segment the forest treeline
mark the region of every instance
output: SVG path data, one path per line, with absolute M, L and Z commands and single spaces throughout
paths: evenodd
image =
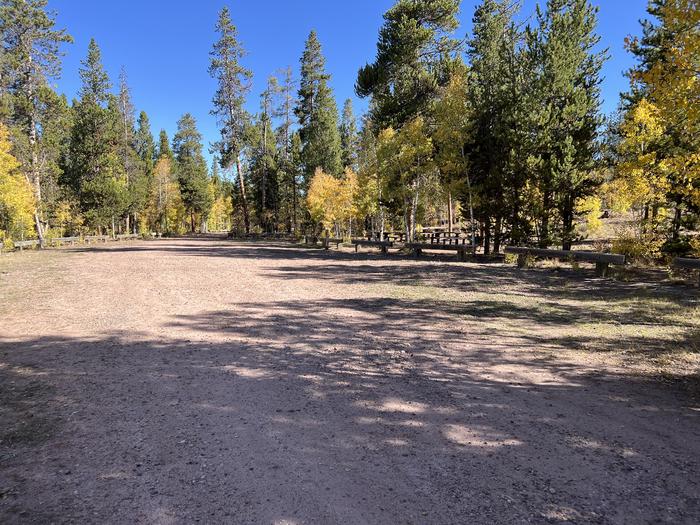
M 217 85 L 211 107 L 221 134 L 214 143 L 205 145 L 192 115 L 184 113 L 171 140 L 163 130 L 155 140 L 146 113 L 135 109 L 125 71 L 114 84 L 103 69 L 98 43 L 91 41 L 80 71 L 82 89 L 71 102 L 50 87 L 60 73 L 62 52 L 71 41 L 68 31 L 58 28 L 45 0 L 0 0 L 0 19 L 3 47 L 0 83 L 0 231 L 7 238 L 56 236 L 92 232 L 183 233 L 187 231 L 229 230 L 239 234 L 324 232 L 348 236 L 402 229 L 411 240 L 424 225 L 458 225 L 488 252 L 508 244 L 562 245 L 565 249 L 598 229 L 603 213 L 634 216 L 631 229 L 615 233 L 627 243 L 619 247 L 645 255 L 700 250 L 693 236 L 700 214 L 700 87 L 700 6 L 697 0 L 651 0 L 640 36 L 627 39 L 627 50 L 637 58 L 616 115 L 604 116 L 601 111 L 601 69 L 607 57 L 596 32 L 597 10 L 588 0 L 547 0 L 532 13 L 521 13 L 519 1 L 483 0 L 474 11 L 472 33 L 461 39 L 458 30 L 459 0 L 398 0 L 386 14 L 378 36 L 376 57 L 358 71 L 355 94 L 368 100 L 368 111 L 358 120 L 349 99 L 338 110 L 318 35 L 311 31 L 297 70 L 288 67 L 269 77 L 255 113 L 251 113 L 253 72 L 246 67 L 246 53 L 227 7 L 219 11 L 208 68 Z M 215 153 L 213 166 L 206 166 L 204 147 Z

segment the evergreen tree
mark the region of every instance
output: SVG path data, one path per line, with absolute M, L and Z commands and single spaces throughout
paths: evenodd
M 155 163 L 155 144 L 151 132 L 149 119 L 145 111 L 141 111 L 137 121 L 137 127 L 134 136 L 133 147 L 138 160 L 138 168 L 130 180 L 130 194 L 132 206 L 132 212 L 134 215 L 134 231 L 136 231 L 138 224 L 138 218 L 146 208 L 149 196 L 153 187 L 153 174 Z
M 586 0 L 548 0 L 545 13 L 537 7 L 537 27 L 528 30 L 528 45 L 530 54 L 537 60 L 537 73 L 534 79 L 535 99 L 539 109 L 532 128 L 537 130 L 538 170 L 543 199 L 540 226 L 540 238 L 542 245 L 549 244 L 551 235 L 550 209 L 555 208 L 561 222 L 561 238 L 564 249 L 569 249 L 574 238 L 574 221 L 579 200 L 591 194 L 597 185 L 592 173 L 597 147 L 598 130 L 602 122 L 599 111 L 600 71 L 607 53 L 594 51 L 600 39 L 595 32 L 598 11 Z
M 325 70 L 325 60 L 315 31 L 310 31 L 301 60 L 301 73 L 298 104 L 295 110 L 300 126 L 299 132 L 302 143 L 302 161 L 304 166 L 305 186 L 309 182 L 316 169 L 320 168 L 326 173 L 339 176 L 342 172 L 341 146 L 339 133 L 337 105 L 329 84 L 330 77 Z
M 135 148 L 135 109 L 131 97 L 131 93 L 124 68 L 121 69 L 119 79 L 119 91 L 118 96 L 119 118 L 117 137 L 118 143 L 118 152 L 122 162 L 126 180 L 128 195 L 128 207 L 125 219 L 126 223 L 126 230 L 130 231 L 133 216 L 134 232 L 137 228 L 136 217 L 145 200 L 145 192 L 142 162 Z
M 54 96 L 47 83 L 60 75 L 61 44 L 72 42 L 72 38 L 63 30 L 55 30 L 55 14 L 46 10 L 47 0 L 4 0 L 0 5 L 0 33 L 2 37 L 2 50 L 0 80 L 3 103 L 10 106 L 7 125 L 17 130 L 14 142 L 26 141 L 27 147 L 18 150 L 25 153 L 19 159 L 33 188 L 37 208 L 33 214 L 38 237 L 43 241 L 42 210 L 42 186 L 45 175 L 43 157 L 56 155 L 43 150 L 48 144 L 41 141 L 42 131 L 51 117 L 52 104 L 46 104 L 46 100 Z
M 278 206 L 278 190 L 276 166 L 275 160 L 276 154 L 276 142 L 272 126 L 272 119 L 274 115 L 274 99 L 278 89 L 276 78 L 272 77 L 268 81 L 267 87 L 261 95 L 260 113 L 255 126 L 251 131 L 252 156 L 251 164 L 256 196 L 256 208 L 260 224 L 265 231 L 270 231 L 274 223 L 276 228 Z
M 378 130 L 390 127 L 397 129 L 426 110 L 433 98 L 439 85 L 444 85 L 449 77 L 449 70 L 459 43 L 449 36 L 457 27 L 457 20 L 460 0 L 399 0 L 384 16 L 384 24 L 380 30 L 375 63 L 368 64 L 359 70 L 355 89 L 359 97 L 372 96 L 374 102 L 370 117 Z
M 173 140 L 173 149 L 177 165 L 177 175 L 183 202 L 189 214 L 191 233 L 196 231 L 196 219 L 199 215 L 202 230 L 206 230 L 206 220 L 212 204 L 212 196 L 209 190 L 209 182 L 206 163 L 202 153 L 201 135 L 197 129 L 195 120 L 188 112 L 177 123 L 178 129 Z
M 349 167 L 356 171 L 357 169 L 357 160 L 358 138 L 357 125 L 352 105 L 352 99 L 347 99 L 344 104 L 340 128 L 340 133 L 342 157 L 342 162 L 344 167 Z
M 82 86 L 79 92 L 80 99 L 74 106 L 74 124 L 71 136 L 70 147 L 66 178 L 78 196 L 81 207 L 90 223 L 98 229 L 111 225 L 113 234 L 116 228 L 115 220 L 126 211 L 128 206 L 126 176 L 118 151 L 120 115 L 118 98 L 109 95 L 109 79 L 102 65 L 99 48 L 93 38 L 89 44 L 87 56 L 80 71 Z
M 469 40 L 467 53 L 470 67 L 466 87 L 471 113 L 471 122 L 465 132 L 463 150 L 470 174 L 467 184 L 464 210 L 476 215 L 481 225 L 482 239 L 485 253 L 489 253 L 492 240 L 494 251 L 499 250 L 506 221 L 510 218 L 512 234 L 516 242 L 520 239 L 517 233 L 523 229 L 520 219 L 520 202 L 524 182 L 523 177 L 525 170 L 522 165 L 513 165 L 523 145 L 517 130 L 525 128 L 526 124 L 518 110 L 523 93 L 523 75 L 516 65 L 525 59 L 518 49 L 522 37 L 513 24 L 515 8 L 509 0 L 485 0 L 476 10 L 473 21 L 473 37 Z
M 210 112 L 216 117 L 221 129 L 221 140 L 215 144 L 220 154 L 222 167 L 226 169 L 235 163 L 239 181 L 240 201 L 243 211 L 245 234 L 249 233 L 250 225 L 245 178 L 242 170 L 241 153 L 244 146 L 249 117 L 244 108 L 245 99 L 250 90 L 253 73 L 241 64 L 241 60 L 246 54 L 238 39 L 237 29 L 232 23 L 228 7 L 223 7 L 219 14 L 216 30 L 220 35 L 210 54 L 211 59 L 209 73 L 217 81 L 218 87 L 213 99 L 214 109 Z
M 174 159 L 166 131 L 161 129 L 159 136 L 159 142 L 157 152 L 157 160 L 154 167 L 153 180 L 153 190 L 151 194 L 151 223 L 154 229 L 163 233 L 167 233 L 178 230 L 179 217 L 184 214 L 184 207 L 180 213 L 182 202 L 174 166 Z
M 288 232 L 295 232 L 297 228 L 298 212 L 298 193 L 300 166 L 293 162 L 292 148 L 293 134 L 293 116 L 295 99 L 294 95 L 295 87 L 291 67 L 287 67 L 283 72 L 283 79 L 279 87 L 280 101 L 274 116 L 282 120 L 277 130 L 278 152 L 278 162 L 279 206 L 284 216 L 282 220 L 286 223 Z
M 172 158 L 172 151 L 170 145 L 169 139 L 165 130 L 161 130 L 159 133 L 159 139 L 157 149 L 157 155 L 156 155 L 158 159 L 165 157 Z

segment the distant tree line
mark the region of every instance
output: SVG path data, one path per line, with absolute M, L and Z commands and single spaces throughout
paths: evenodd
M 474 12 L 472 33 L 465 39 L 456 38 L 460 0 L 399 0 L 384 15 L 375 59 L 358 71 L 355 91 L 370 107 L 359 125 L 348 99 L 339 113 L 318 36 L 313 30 L 306 41 L 297 76 L 290 66 L 269 77 L 255 113 L 249 112 L 253 72 L 245 66 L 246 53 L 228 9 L 223 7 L 215 24 L 216 40 L 211 50 L 209 72 L 217 85 L 211 106 L 221 134 L 210 146 L 216 161 L 208 168 L 194 117 L 185 113 L 171 142 L 163 130 L 155 141 L 145 112 L 135 112 L 125 72 L 121 73 L 115 92 L 103 68 L 98 45 L 92 41 L 80 72 L 83 88 L 71 103 L 49 87 L 60 72 L 61 48 L 72 40 L 64 30 L 58 30 L 44 0 L 0 0 L 0 18 L 3 46 L 0 107 L 2 152 L 7 154 L 0 181 L 0 228 L 6 236 L 40 236 L 92 231 L 126 231 L 176 233 L 225 229 L 239 233 L 312 232 L 351 236 L 401 229 L 413 240 L 422 226 L 444 223 L 449 230 L 460 223 L 485 252 L 499 251 L 505 243 L 570 246 L 597 229 L 604 212 L 635 214 L 634 231 L 618 232 L 629 241 L 628 250 L 686 252 L 693 249 L 690 233 L 697 227 L 700 199 L 698 132 L 699 8 L 693 0 L 651 0 L 641 38 L 629 38 L 627 47 L 638 59 L 616 118 L 603 118 L 600 107 L 601 70 L 607 55 L 596 32 L 597 11 L 588 0 L 547 0 L 523 23 L 517 0 L 483 0 Z

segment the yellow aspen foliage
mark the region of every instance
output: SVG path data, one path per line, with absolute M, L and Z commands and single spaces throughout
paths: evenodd
M 207 221 L 207 227 L 209 231 L 229 231 L 232 227 L 233 206 L 231 196 L 226 194 L 217 196 L 213 184 L 210 183 L 210 188 L 213 198 L 213 202 Z
M 670 189 L 668 161 L 658 158 L 658 143 L 663 139 L 664 131 L 660 109 L 646 99 L 642 99 L 627 114 L 621 126 L 622 139 L 619 149 L 623 160 L 618 164 L 618 186 L 616 190 L 618 207 L 622 209 L 636 208 L 661 203 Z
M 685 195 L 696 205 L 700 205 L 700 5 L 697 0 L 668 0 L 662 8 L 660 16 L 667 31 L 675 37 L 664 50 L 664 59 L 656 61 L 648 71 L 640 72 L 637 79 L 649 87 L 649 97 L 658 111 L 658 118 L 666 133 L 674 133 L 685 147 L 672 149 L 665 159 L 665 168 L 673 175 L 674 185 L 673 190 Z
M 580 200 L 577 206 L 577 211 L 585 218 L 585 231 L 586 235 L 591 235 L 599 232 L 603 225 L 601 218 L 602 212 L 602 203 L 600 197 L 596 195 L 592 195 Z
M 36 207 L 34 194 L 31 185 L 26 178 L 19 170 L 19 162 L 11 153 L 11 148 L 8 129 L 0 123 L 0 236 L 11 238 L 34 236 L 34 222 L 33 217 Z
M 357 175 L 348 168 L 343 178 L 337 178 L 326 173 L 318 167 L 311 181 L 307 195 L 307 205 L 312 218 L 316 222 L 320 223 L 326 232 L 352 218 L 357 214 L 355 205 L 358 188 Z

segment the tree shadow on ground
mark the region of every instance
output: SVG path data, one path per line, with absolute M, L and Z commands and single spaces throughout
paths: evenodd
M 3 370 L 33 369 L 47 388 L 39 388 L 43 398 L 61 405 L 58 411 L 67 424 L 54 440 L 40 445 L 40 457 L 57 457 L 58 463 L 71 461 L 72 479 L 57 491 L 64 497 L 41 505 L 47 513 L 60 503 L 60 518 L 155 519 L 155 509 L 164 517 L 188 521 L 206 510 L 210 521 L 267 522 L 326 522 L 499 523 L 564 521 L 589 522 L 692 522 L 700 518 L 700 505 L 694 473 L 699 470 L 700 445 L 696 439 L 700 418 L 683 391 L 623 373 L 601 372 L 528 347 L 521 335 L 507 332 L 495 339 L 483 331 L 470 334 L 450 329 L 449 319 L 462 313 L 446 305 L 414 300 L 367 299 L 247 303 L 172 319 L 167 340 L 141 339 L 139 334 L 110 334 L 94 339 L 51 338 L 0 343 Z M 16 458 L 9 462 L 3 483 L 12 489 L 9 510 L 29 509 L 57 487 L 52 462 Z M 478 310 L 495 317 L 508 314 L 480 303 Z

